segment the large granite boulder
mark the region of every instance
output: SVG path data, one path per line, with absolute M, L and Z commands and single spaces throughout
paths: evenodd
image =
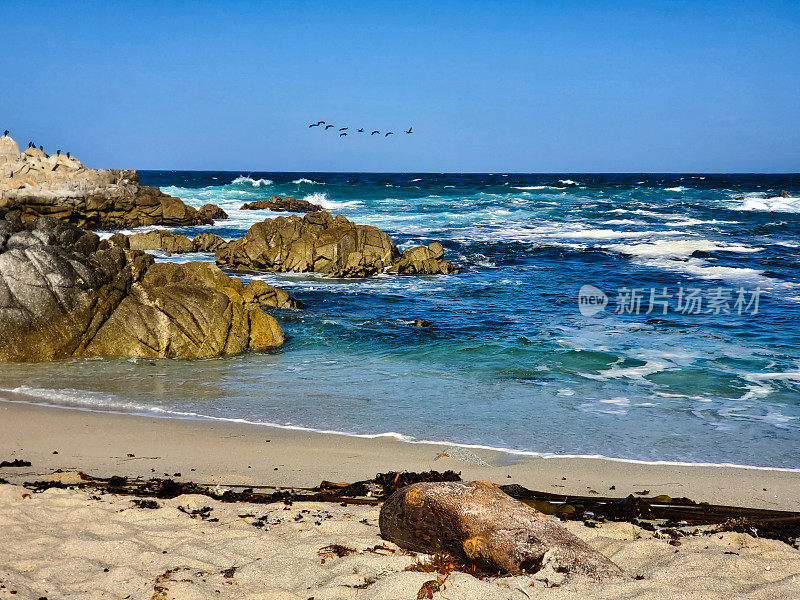
M 438 242 L 405 250 L 401 255 L 391 238 L 384 232 L 373 226 L 354 224 L 341 215 L 334 218 L 326 210 L 300 216 L 279 217 L 254 224 L 241 239 L 220 246 L 215 255 L 217 264 L 224 268 L 248 271 L 271 271 L 316 272 L 338 277 L 366 277 L 382 272 L 402 274 L 449 274 L 457 272 L 451 262 L 443 259 L 444 249 Z
M 125 247 L 127 240 L 123 235 L 103 241 L 95 234 L 47 216 L 24 222 L 19 211 L 0 210 L 0 361 L 39 361 L 86 356 L 129 357 L 202 358 L 235 354 L 248 350 L 262 351 L 281 346 L 285 338 L 276 320 L 262 311 L 261 306 L 292 306 L 289 295 L 260 281 L 243 285 L 241 280 L 229 277 L 213 264 L 198 262 L 180 264 L 155 262 L 151 255 Z
M 0 138 L 0 207 L 19 211 L 23 221 L 31 221 L 40 216 L 51 216 L 87 229 L 113 229 L 153 225 L 179 226 L 214 223 L 207 213 L 202 214 L 179 199 L 162 193 L 158 187 L 140 186 L 137 171 L 110 169 L 89 169 L 75 158 L 64 155 L 49 155 L 36 148 L 29 148 L 21 154 L 15 141 L 6 135 Z
M 268 200 L 262 200 L 246 203 L 240 207 L 244 210 L 259 210 L 266 209 L 279 212 L 291 212 L 304 213 L 315 212 L 324 210 L 322 206 L 315 204 L 303 199 L 297 199 L 291 196 L 282 197 L 275 195 Z
M 217 251 L 215 256 L 217 264 L 224 268 L 247 270 L 303 272 L 317 272 L 339 277 L 365 277 L 381 272 L 393 263 L 400 255 L 394 243 L 386 233 L 373 226 L 355 224 L 340 215 L 335 218 L 325 211 L 309 213 L 302 218 L 296 215 L 265 220 L 252 226 L 244 237 Z

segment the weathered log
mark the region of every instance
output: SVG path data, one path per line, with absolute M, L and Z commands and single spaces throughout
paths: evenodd
M 622 571 L 616 564 L 571 533 L 556 520 L 541 513 L 510 497 L 492 483 L 478 481 L 469 483 L 453 482 L 419 483 L 400 489 L 387 499 L 380 512 L 380 530 L 383 538 L 409 550 L 427 553 L 449 553 L 466 559 L 484 568 L 492 568 L 511 573 L 534 573 L 546 567 L 567 575 L 581 574 L 597 580 L 622 576 Z

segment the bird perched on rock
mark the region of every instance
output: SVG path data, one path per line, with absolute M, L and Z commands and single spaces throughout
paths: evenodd
M 67 158 L 70 158 L 70 152 L 67 152 L 66 155 Z
M 10 131 L 6 130 L 4 132 L 4 137 L 8 136 L 9 132 Z
M 57 156 L 60 156 L 61 152 L 61 151 L 59 148 L 56 153 Z

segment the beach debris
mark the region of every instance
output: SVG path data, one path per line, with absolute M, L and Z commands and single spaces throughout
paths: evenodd
M 231 568 L 225 569 L 220 572 L 221 575 L 227 579 L 231 579 L 235 576 L 234 575 L 238 568 L 237 566 L 232 566 Z
M 471 450 L 467 448 L 456 446 L 449 446 L 440 452 L 434 460 L 447 457 L 456 459 L 465 462 L 481 466 L 488 467 L 491 465 Z
M 15 459 L 11 461 L 0 461 L 0 468 L 11 467 L 30 467 L 32 463 L 29 461 L 19 459 Z
M 331 544 L 318 549 L 318 555 L 324 558 L 341 557 L 347 556 L 351 554 L 356 553 L 355 549 L 339 544 Z
M 211 518 L 211 511 L 213 510 L 211 507 L 207 506 L 197 509 L 190 509 L 179 505 L 176 509 L 188 515 L 192 518 L 196 519 L 198 518 L 204 521 L 211 522 L 217 522 L 220 520 L 217 518 Z
M 445 583 L 449 573 L 443 576 L 439 576 L 434 580 L 430 580 L 423 583 L 417 594 L 417 600 L 428 599 L 433 599 L 433 594 L 437 592 L 441 592 L 445 590 Z
M 434 553 L 447 552 L 482 566 L 509 573 L 534 573 L 546 567 L 567 574 L 580 574 L 598 580 L 622 576 L 621 568 L 571 533 L 557 521 L 508 496 L 499 487 L 487 482 L 465 482 L 418 483 L 404 488 L 389 497 L 381 508 L 379 524 L 382 537 L 404 548 L 419 552 Z
M 135 498 L 130 501 L 137 507 L 143 509 L 158 509 L 161 507 L 156 501 L 147 499 L 143 499 Z

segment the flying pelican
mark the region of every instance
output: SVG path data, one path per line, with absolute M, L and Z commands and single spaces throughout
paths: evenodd
M 376 130 L 371 132 L 371 135 L 379 134 L 381 132 Z
M 316 124 L 317 126 L 325 124 L 325 121 L 320 121 Z
M 347 133 L 345 132 L 343 132 L 339 134 L 339 137 L 346 136 L 347 136 Z
M 361 128 L 356 131 L 358 132 L 364 132 L 364 130 L 365 129 Z
M 320 126 L 319 125 L 319 123 L 316 123 L 308 125 L 309 128 L 314 127 Z
M 343 127 L 338 129 L 340 130 L 338 131 L 345 131 L 349 129 L 349 127 Z
M 326 125 L 325 130 L 330 129 L 328 128 L 332 128 L 335 126 L 333 125 Z
M 408 131 L 407 129 L 405 132 L 407 134 L 411 134 L 413 133 L 412 128 L 411 126 Z
M 387 132 L 385 135 L 385 137 L 389 137 L 388 136 L 393 134 L 393 132 Z

